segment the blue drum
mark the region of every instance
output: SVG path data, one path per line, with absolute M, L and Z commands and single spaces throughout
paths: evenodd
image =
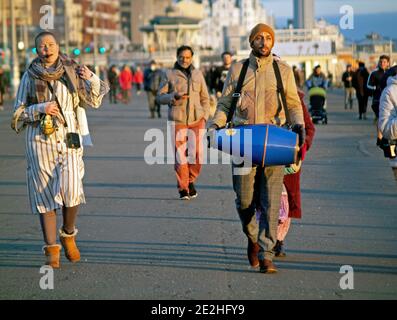
M 255 125 L 248 125 L 238 126 L 231 128 L 226 128 L 217 130 L 216 137 L 216 146 L 220 151 L 225 152 L 231 155 L 243 157 L 245 161 L 249 162 L 253 164 L 262 166 L 287 165 L 297 162 L 299 147 L 298 145 L 299 139 L 296 133 L 274 125 L 264 124 L 259 124 Z

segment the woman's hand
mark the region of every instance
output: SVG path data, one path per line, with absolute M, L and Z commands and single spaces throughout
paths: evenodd
M 51 102 L 47 102 L 45 106 L 45 113 L 50 115 L 55 116 L 59 115 L 59 109 L 58 104 L 54 101 L 49 101 Z
M 91 71 L 87 66 L 83 65 L 83 66 L 78 67 L 76 71 L 80 78 L 86 80 L 92 77 L 93 73 Z

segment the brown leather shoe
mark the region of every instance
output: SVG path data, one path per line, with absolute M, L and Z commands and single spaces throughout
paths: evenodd
M 248 241 L 247 254 L 250 265 L 255 268 L 259 266 L 258 253 L 260 248 L 258 244 L 259 243 L 253 243 L 248 237 Z
M 263 260 L 259 260 L 260 268 L 260 272 L 263 273 L 277 273 L 277 269 L 276 267 L 271 260 L 265 259 Z

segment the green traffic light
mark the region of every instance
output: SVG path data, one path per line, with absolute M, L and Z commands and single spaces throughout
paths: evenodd
M 80 55 L 81 52 L 80 49 L 76 48 L 73 50 L 73 54 L 77 56 Z
M 106 48 L 104 47 L 100 47 L 99 50 L 100 53 L 103 54 L 106 52 Z
M 86 47 L 85 50 L 86 53 L 90 53 L 91 52 L 91 48 L 90 47 Z

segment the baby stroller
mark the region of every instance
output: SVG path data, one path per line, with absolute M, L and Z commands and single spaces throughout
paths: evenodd
M 309 96 L 310 104 L 309 110 L 313 123 L 316 123 L 320 121 L 324 124 L 327 124 L 326 100 L 326 91 L 324 88 L 320 87 L 312 87 L 308 92 Z

